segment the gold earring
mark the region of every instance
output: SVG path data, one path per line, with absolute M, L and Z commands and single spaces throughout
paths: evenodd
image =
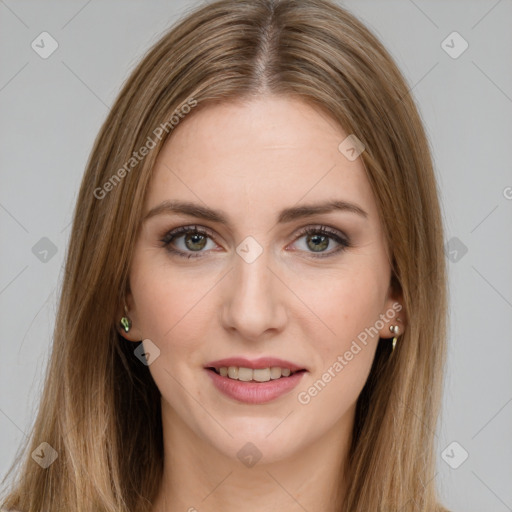
M 397 325 L 393 325 L 389 327 L 390 331 L 396 336 L 393 337 L 392 344 L 392 350 L 394 351 L 396 345 L 397 339 L 398 334 L 399 336 L 399 326 Z
M 121 319 L 120 322 L 121 328 L 123 328 L 126 333 L 128 333 L 130 329 L 132 324 L 130 318 L 128 317 L 127 308 L 125 304 L 124 308 L 125 314 Z

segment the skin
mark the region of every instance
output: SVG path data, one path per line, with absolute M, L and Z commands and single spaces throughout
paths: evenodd
M 351 162 L 337 148 L 347 135 L 329 116 L 299 99 L 263 95 L 246 102 L 231 102 L 199 107 L 178 125 L 159 155 L 146 200 L 144 215 L 163 201 L 181 199 L 224 211 L 233 226 L 188 216 L 166 213 L 155 215 L 142 224 L 134 252 L 127 305 L 133 328 L 122 336 L 131 341 L 150 340 L 161 352 L 148 367 L 162 395 L 165 467 L 161 486 L 152 511 L 272 511 L 335 510 L 334 501 L 344 496 L 346 485 L 343 464 L 347 456 L 357 399 L 369 374 L 379 337 L 392 338 L 389 326 L 397 324 L 396 317 L 386 323 L 361 349 L 308 404 L 299 403 L 298 394 L 308 389 L 346 352 L 364 329 L 374 325 L 401 297 L 393 295 L 388 249 L 372 192 L 360 157 Z M 231 356 L 257 357 L 272 356 L 292 361 L 308 370 L 296 389 L 266 404 L 250 405 L 236 402 L 217 391 L 203 366 L 210 361 Z M 161 240 L 169 231 L 181 226 L 208 228 L 213 234 L 199 250 L 201 257 L 188 259 L 168 252 Z M 349 201 L 367 211 L 367 218 L 347 211 L 324 213 L 277 225 L 277 214 L 284 208 L 334 199 Z M 321 254 L 331 255 L 315 259 L 315 244 L 300 232 L 301 228 L 327 226 L 349 239 L 352 246 L 335 253 L 341 245 L 331 238 Z M 250 234 L 264 251 L 253 263 L 247 263 L 235 249 Z M 256 465 L 247 468 L 236 455 L 248 441 L 255 445 L 262 456 Z M 171 245 L 189 254 L 196 254 L 193 240 L 187 246 L 182 234 Z M 403 333 L 406 312 L 401 310 L 398 323 Z

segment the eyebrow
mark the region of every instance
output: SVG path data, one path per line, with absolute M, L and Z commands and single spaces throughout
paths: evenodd
M 163 214 L 182 214 L 207 220 L 225 225 L 231 227 L 228 216 L 225 212 L 190 202 L 175 200 L 167 200 L 152 208 L 143 219 L 143 223 L 155 216 Z M 277 223 L 281 224 L 291 222 L 298 219 L 309 217 L 315 215 L 341 211 L 355 214 L 368 219 L 368 213 L 358 205 L 342 200 L 333 200 L 320 203 L 313 203 L 295 207 L 290 207 L 282 210 L 277 217 Z

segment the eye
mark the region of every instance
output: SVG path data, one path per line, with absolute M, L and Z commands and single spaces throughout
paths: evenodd
M 305 238 L 305 252 L 313 251 L 308 255 L 316 258 L 329 257 L 342 251 L 351 246 L 349 239 L 341 233 L 326 226 L 319 226 L 315 227 L 310 227 L 303 229 L 295 241 Z M 331 244 L 332 241 L 336 242 L 339 246 L 338 248 L 327 252 L 325 251 Z
M 171 231 L 164 236 L 161 241 L 166 249 L 173 254 L 183 257 L 188 258 L 200 257 L 202 251 L 206 246 L 208 241 L 212 236 L 209 231 L 195 226 L 183 226 Z M 179 239 L 183 239 L 181 248 L 177 249 L 173 246 Z
M 213 241 L 213 235 L 209 230 L 195 226 L 182 226 L 167 233 L 161 240 L 165 248 L 171 253 L 188 259 L 202 256 L 203 249 L 207 248 L 208 241 Z M 338 253 L 351 246 L 349 239 L 340 232 L 324 226 L 319 226 L 315 227 L 309 227 L 302 230 L 295 241 L 305 237 L 306 241 L 304 251 L 310 253 L 309 256 L 317 258 L 328 257 Z M 333 241 L 339 246 L 338 248 L 327 252 L 324 250 L 331 246 Z M 176 245 L 182 245 L 176 249 Z M 177 242 L 182 239 L 180 244 Z

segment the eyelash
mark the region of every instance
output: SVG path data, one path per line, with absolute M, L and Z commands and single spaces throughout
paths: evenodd
M 317 226 L 304 228 L 295 239 L 294 242 L 306 235 L 316 235 L 318 234 L 326 236 L 340 244 L 340 247 L 332 251 L 325 253 L 309 253 L 311 258 L 324 258 L 332 256 L 345 250 L 351 246 L 349 239 L 343 236 L 337 231 L 325 226 Z M 196 226 L 182 226 L 169 232 L 160 240 L 165 248 L 171 253 L 181 257 L 189 259 L 202 257 L 202 251 L 197 252 L 197 254 L 192 253 L 184 253 L 183 251 L 177 250 L 171 247 L 171 243 L 182 235 L 190 233 L 198 234 L 206 236 L 213 240 L 215 239 L 210 231 Z

